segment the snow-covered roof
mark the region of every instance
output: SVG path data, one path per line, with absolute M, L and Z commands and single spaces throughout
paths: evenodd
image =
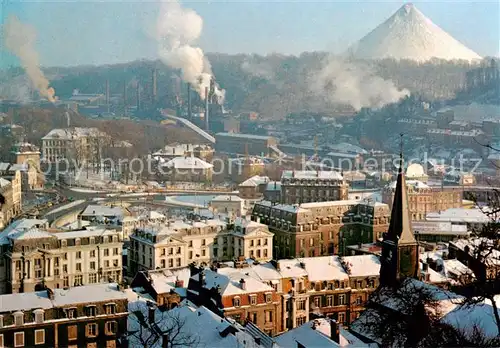
M 334 152 L 346 153 L 359 154 L 366 154 L 369 152 L 367 151 L 361 147 L 356 145 L 344 142 L 333 145 L 330 145 L 329 148 Z
M 307 272 L 309 281 L 341 280 L 348 280 L 348 275 L 346 271 L 341 264 L 338 256 L 320 256 L 322 257 L 317 257 L 299 258 L 298 261 L 304 263 L 306 272 Z
M 0 177 L 0 187 L 7 187 L 12 184 L 11 183 L 10 181 Z
M 13 240 L 24 240 L 33 239 L 48 238 L 52 238 L 55 236 L 54 235 L 46 231 L 44 231 L 35 227 L 34 227 L 30 229 L 25 229 L 20 231 L 16 233 L 11 234 L 7 237 Z
M 355 277 L 371 277 L 378 276 L 380 273 L 380 261 L 378 256 L 372 255 L 358 255 L 354 256 L 347 256 L 342 258 L 349 267 L 349 275 Z
M 239 184 L 239 186 L 244 187 L 254 187 L 259 186 L 259 185 L 268 183 L 270 179 L 266 176 L 262 176 L 256 175 L 246 180 Z
M 220 202 L 227 201 L 242 202 L 245 200 L 235 195 L 220 195 L 215 197 L 210 201 L 213 202 Z
M 238 270 L 240 269 L 225 268 L 221 268 L 216 272 L 208 269 L 204 270 L 205 276 L 205 285 L 204 287 L 208 289 L 220 287 L 222 296 L 226 296 L 242 294 L 256 293 L 261 292 L 274 291 L 274 289 L 268 285 L 248 275 L 246 275 L 244 269 Z M 242 289 L 240 282 L 241 278 L 245 280 L 245 289 Z M 196 280 L 200 279 L 198 274 L 190 278 Z
M 425 177 L 427 176 L 422 165 L 417 163 L 412 163 L 414 164 L 409 165 L 406 171 L 406 178 L 410 179 L 413 178 L 420 178 Z
M 157 270 L 146 272 L 151 280 L 151 284 L 153 288 L 157 294 L 168 293 L 171 291 L 176 291 L 180 288 L 175 287 L 177 279 L 183 283 L 182 288 L 187 288 L 190 276 L 190 269 L 186 267 L 173 270 Z
M 90 136 L 105 136 L 106 134 L 100 131 L 96 128 L 88 128 L 74 127 L 76 128 L 53 129 L 46 135 L 41 140 L 70 140 L 74 138 Z
M 448 278 L 453 278 L 462 276 L 467 275 L 473 276 L 473 271 L 463 263 L 456 259 L 442 259 L 443 271 L 444 275 Z
M 283 347 L 322 347 L 340 347 L 339 344 L 330 338 L 330 325 L 326 319 L 316 319 L 283 333 L 275 338 L 276 342 Z
M 334 171 L 307 171 L 305 170 L 301 171 L 285 170 L 282 174 L 282 179 L 289 179 L 293 178 L 298 179 L 302 179 L 335 180 L 344 180 L 340 172 Z
M 407 187 L 410 187 L 416 190 L 423 189 L 428 189 L 431 187 L 421 181 L 417 180 L 407 180 L 406 183 Z M 397 185 L 397 181 L 394 181 L 390 183 L 388 187 L 393 190 L 395 190 Z
M 48 295 L 47 291 L 42 291 L 12 294 L 4 295 L 0 295 L 0 312 L 4 312 L 21 311 L 35 309 L 48 309 L 56 307 L 60 307 L 82 303 L 92 303 L 127 299 L 126 294 L 122 291 L 118 290 L 117 284 L 111 283 L 109 284 L 98 284 L 75 287 L 67 289 L 53 289 L 54 298 L 51 300 Z
M 176 308 L 166 311 L 155 310 L 155 321 L 158 325 L 159 330 L 164 331 L 168 331 L 173 327 L 178 328 L 179 332 L 177 333 L 175 338 L 169 337 L 178 345 L 193 348 L 203 348 L 208 346 L 225 348 L 242 347 L 252 348 L 263 347 L 245 328 L 228 318 L 222 318 L 203 306 L 197 307 L 189 301 L 184 300 Z M 148 317 L 148 304 L 144 301 L 137 300 L 129 302 L 128 332 L 133 334 L 129 335 L 129 345 L 133 347 L 140 346 L 151 337 L 151 332 L 146 328 L 141 330 L 141 326 L 139 317 Z M 162 338 L 160 338 L 153 344 L 149 343 L 148 347 L 153 348 L 162 348 Z M 180 322 L 184 323 L 179 327 L 175 325 Z M 142 334 L 142 340 L 137 338 Z
M 482 211 L 478 208 L 469 209 L 463 208 L 451 208 L 444 211 L 428 213 L 426 216 L 426 221 L 446 221 L 458 223 L 486 223 L 490 221 L 490 218 Z
M 407 59 L 422 62 L 435 58 L 450 60 L 460 59 L 467 60 L 477 60 L 482 58 L 479 55 L 462 44 L 435 24 L 413 5 L 409 3 L 404 5 L 389 18 L 384 22 L 371 31 L 349 49 L 349 54 L 357 58 L 364 59 L 383 59 L 387 58 L 400 59 Z
M 119 217 L 123 215 L 123 211 L 121 207 L 112 207 L 104 205 L 88 205 L 85 209 L 81 214 L 81 216 L 98 216 L 111 217 L 111 216 L 115 217 Z
M 177 157 L 161 165 L 164 167 L 178 169 L 209 169 L 213 167 L 213 164 L 208 163 L 203 160 L 193 156 L 180 156 L 182 157 Z
M 119 232 L 112 230 L 101 228 L 89 228 L 84 230 L 74 231 L 63 232 L 53 233 L 59 240 L 67 239 L 80 238 L 92 237 L 103 236 L 111 236 L 119 234 Z

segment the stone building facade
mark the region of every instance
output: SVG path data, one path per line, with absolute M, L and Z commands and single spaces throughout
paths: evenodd
M 37 290 L 45 287 L 60 288 L 114 281 L 121 282 L 122 278 L 122 243 L 119 232 L 111 230 L 99 229 L 92 229 L 80 231 L 54 233 L 37 227 L 24 229 L 10 228 L 3 231 L 0 236 L 0 245 L 2 252 L 2 261 L 6 271 L 5 283 L 1 287 L 8 293 L 28 292 Z
M 52 290 L 48 288 L 40 291 L 18 294 L 1 295 L 0 300 L 2 304 L 0 311 L 0 347 L 7 347 L 96 347 L 116 348 L 120 346 L 119 339 L 127 329 L 128 303 L 126 295 L 117 284 L 98 284 L 73 288 L 68 290 L 56 289 Z
M 255 203 L 252 213 L 252 219 L 268 225 L 270 230 L 274 235 L 274 258 L 295 257 L 311 257 L 323 255 L 344 254 L 346 246 L 356 244 L 373 242 L 382 237 L 382 233 L 387 230 L 390 216 L 390 211 L 386 204 L 375 202 L 351 201 L 343 201 L 304 203 L 299 205 L 286 205 L 280 204 L 274 205 L 267 201 Z
M 427 214 L 433 212 L 443 211 L 450 208 L 458 208 L 462 207 L 463 191 L 443 188 L 433 188 L 419 181 L 409 180 L 406 182 L 408 202 L 410 212 L 411 220 L 424 220 Z M 386 203 L 392 209 L 396 188 L 396 182 L 393 182 L 384 188 L 382 192 L 382 202 Z
M 283 171 L 281 179 L 281 193 L 282 203 L 287 204 L 297 204 L 311 202 L 320 202 L 344 200 L 348 200 L 348 190 L 349 186 L 340 173 L 335 171 Z

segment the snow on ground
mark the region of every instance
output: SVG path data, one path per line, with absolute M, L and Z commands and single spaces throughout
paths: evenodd
M 78 200 L 76 201 L 75 201 L 60 207 L 54 209 L 45 214 L 46 215 L 54 214 L 71 208 L 79 205 L 85 202 L 85 200 Z

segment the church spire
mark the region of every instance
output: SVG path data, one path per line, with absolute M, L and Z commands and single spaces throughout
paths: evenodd
M 401 138 L 400 143 L 400 156 L 398 173 L 396 186 L 392 208 L 390 225 L 388 232 L 388 238 L 399 244 L 397 245 L 406 244 L 416 244 L 411 224 L 411 217 L 408 204 L 407 190 L 403 162 L 403 134 L 399 134 Z

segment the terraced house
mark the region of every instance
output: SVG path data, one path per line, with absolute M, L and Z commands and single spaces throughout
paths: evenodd
M 252 219 L 268 225 L 270 232 L 274 233 L 274 259 L 292 257 L 310 257 L 337 254 L 345 254 L 345 248 L 349 245 L 374 242 L 387 230 L 390 216 L 390 211 L 388 205 L 382 203 L 351 200 L 305 203 L 293 205 L 277 204 L 275 205 L 268 201 L 264 201 L 256 203 L 252 212 Z

